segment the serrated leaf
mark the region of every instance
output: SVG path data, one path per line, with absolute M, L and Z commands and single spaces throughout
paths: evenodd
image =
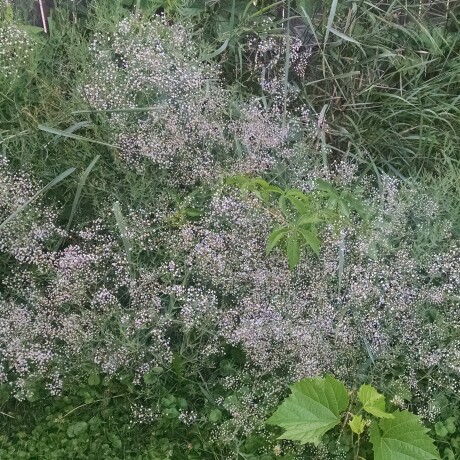
M 300 190 L 296 189 L 288 189 L 290 190 L 286 191 L 285 196 L 289 198 L 291 196 L 296 197 L 300 200 L 306 203 L 307 202 L 310 200 L 310 197 Z
M 289 238 L 287 242 L 287 252 L 289 267 L 291 270 L 295 268 L 299 262 L 300 258 L 300 247 L 299 242 L 296 236 Z
M 321 242 L 318 238 L 313 232 L 300 228 L 299 227 L 299 231 L 305 241 L 315 253 L 318 257 L 321 246 Z
M 393 415 L 385 411 L 385 400 L 384 395 L 380 394 L 373 386 L 369 385 L 362 385 L 358 392 L 358 397 L 359 401 L 363 404 L 363 409 L 367 412 L 377 417 L 382 418 L 394 418 Z
M 291 203 L 295 208 L 301 215 L 304 215 L 309 213 L 309 209 L 305 205 L 300 199 L 294 196 L 287 196 L 287 197 Z
M 428 430 L 421 425 L 419 417 L 407 411 L 395 411 L 393 419 L 381 419 L 378 424 L 374 423 L 371 428 L 370 433 L 370 440 L 373 445 L 374 451 L 374 460 L 429 460 L 440 459 L 439 454 L 431 439 L 427 434 Z
M 298 225 L 311 225 L 318 224 L 324 221 L 323 220 L 323 219 L 313 215 L 304 215 L 299 218 L 296 223 Z
M 288 228 L 284 227 L 273 230 L 269 236 L 266 251 L 267 256 L 272 250 L 279 242 L 285 235 L 288 231 Z
M 349 401 L 346 389 L 342 383 L 330 376 L 323 378 L 307 378 L 290 386 L 292 394 L 281 404 L 273 415 L 267 420 L 268 424 L 280 426 L 287 431 L 279 438 L 299 441 L 303 444 L 308 443 L 319 444 L 321 437 L 340 422 L 340 414 L 346 410 Z
M 353 432 L 359 435 L 363 433 L 364 432 L 365 424 L 364 420 L 363 420 L 362 416 L 358 415 L 354 415 L 351 421 L 348 422 L 348 423 L 350 427 Z

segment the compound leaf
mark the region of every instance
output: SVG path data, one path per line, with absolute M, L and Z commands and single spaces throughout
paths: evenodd
M 431 439 L 427 434 L 428 430 L 421 425 L 419 417 L 407 411 L 394 411 L 394 419 L 382 419 L 378 424 L 374 423 L 371 427 L 370 434 L 370 440 L 373 445 L 374 451 L 374 460 L 427 460 L 440 459 L 439 454 Z
M 358 392 L 358 397 L 359 401 L 363 404 L 363 409 L 367 412 L 377 417 L 382 418 L 395 418 L 392 414 L 385 412 L 385 400 L 384 395 L 380 394 L 373 386 L 369 385 L 362 385 Z
M 310 443 L 319 444 L 321 437 L 340 422 L 341 413 L 346 410 L 349 400 L 345 386 L 339 381 L 330 376 L 323 378 L 309 378 L 301 380 L 290 387 L 292 392 L 290 396 L 281 404 L 273 415 L 267 420 L 268 424 L 280 426 L 287 431 L 279 438 L 299 441 L 303 444 Z

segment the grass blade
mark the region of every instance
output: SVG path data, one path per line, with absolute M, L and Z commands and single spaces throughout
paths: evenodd
M 109 109 L 87 109 L 70 112 L 74 115 L 79 114 L 104 113 L 133 113 L 153 111 L 158 110 L 162 110 L 157 107 L 136 107 L 132 108 Z
M 329 15 L 326 29 L 324 39 L 323 49 L 325 48 L 329 35 L 331 31 L 333 22 L 335 17 L 336 11 L 338 4 L 338 0 L 333 0 L 332 2 L 331 9 Z
M 78 205 L 80 201 L 82 191 L 88 177 L 91 171 L 99 159 L 101 155 L 97 155 L 90 164 L 85 170 L 81 176 L 79 181 L 75 197 L 73 203 L 70 216 L 66 227 L 66 231 L 68 231 L 70 227 L 76 212 Z
M 73 133 L 79 129 L 85 127 L 89 126 L 91 123 L 87 121 L 83 121 L 76 123 L 63 131 L 65 132 L 68 133 Z M 53 141 L 53 144 L 57 144 L 59 141 L 61 136 L 57 136 Z
M 89 142 L 109 147 L 119 149 L 120 147 L 112 144 L 106 143 L 102 141 L 99 141 L 88 138 L 70 133 L 56 128 L 52 128 L 41 124 L 39 124 L 38 129 L 45 132 L 59 136 L 61 136 L 77 140 Z
M 122 214 L 120 204 L 119 202 L 115 202 L 113 206 L 114 215 L 119 229 L 123 244 L 126 254 L 129 266 L 131 266 L 132 260 L 132 254 L 131 245 L 127 235 L 127 229 L 125 220 Z

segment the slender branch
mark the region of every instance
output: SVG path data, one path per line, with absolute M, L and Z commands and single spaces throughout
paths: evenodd
M 47 33 L 48 32 L 46 22 L 43 5 L 43 0 L 38 0 L 40 11 L 42 23 L 42 27 L 43 27 L 45 33 Z

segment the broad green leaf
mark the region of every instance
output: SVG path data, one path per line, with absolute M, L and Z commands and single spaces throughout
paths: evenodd
M 300 258 L 300 247 L 299 242 L 297 238 L 297 235 L 294 236 L 288 239 L 287 244 L 287 253 L 289 266 L 291 270 L 295 268 L 299 262 Z
M 74 423 L 69 426 L 67 430 L 67 434 L 69 438 L 73 438 L 78 436 L 86 432 L 88 425 L 87 423 L 83 421 L 79 421 Z
M 299 441 L 303 444 L 310 443 L 319 444 L 321 437 L 340 422 L 341 413 L 346 410 L 349 400 L 346 389 L 342 383 L 329 375 L 324 378 L 308 378 L 294 384 L 290 387 L 292 392 L 290 396 L 281 404 L 273 415 L 267 420 L 268 424 L 280 426 L 287 431 L 279 438 Z
M 279 242 L 285 235 L 289 230 L 288 228 L 284 227 L 273 230 L 269 236 L 268 240 L 268 244 L 266 250 L 266 254 L 268 255 L 272 250 Z
M 349 217 L 350 213 L 350 211 L 348 207 L 347 202 L 342 199 L 339 202 L 340 210 L 343 216 L 348 217 Z
M 377 417 L 382 418 L 395 418 L 392 414 L 385 412 L 385 400 L 384 395 L 380 394 L 373 386 L 369 385 L 362 385 L 358 392 L 358 397 L 359 401 L 363 404 L 363 409 L 367 412 Z
M 328 39 L 329 34 L 332 27 L 337 8 L 338 4 L 338 0 L 332 0 L 331 8 L 329 14 L 328 20 L 327 22 L 327 26 L 324 38 L 324 46 L 323 44 L 324 49 L 325 49 Z
M 95 386 L 99 385 L 101 381 L 100 377 L 98 373 L 92 373 L 88 378 L 88 385 L 91 386 Z
M 448 431 L 447 429 L 441 421 L 439 421 L 435 423 L 435 431 L 438 437 L 443 437 L 447 436 L 449 432 Z
M 421 425 L 419 417 L 407 411 L 395 411 L 393 419 L 383 419 L 372 425 L 370 432 L 370 440 L 373 445 L 374 451 L 374 460 L 427 460 L 440 459 L 439 454 L 431 439 L 427 434 L 428 430 Z
M 184 209 L 185 214 L 189 217 L 201 217 L 203 212 L 198 209 L 190 207 L 188 207 Z
M 454 434 L 457 430 L 456 426 L 457 420 L 457 418 L 455 417 L 450 417 L 444 421 L 444 425 L 448 432 L 452 434 Z
M 317 236 L 312 232 L 308 230 L 299 227 L 299 231 L 305 241 L 315 253 L 318 257 L 319 255 L 320 248 L 321 246 L 321 242 Z
M 364 432 L 365 424 L 364 420 L 363 420 L 362 416 L 358 415 L 354 415 L 351 421 L 348 422 L 348 423 L 350 427 L 353 432 L 359 435 L 363 433 Z
M 219 421 L 222 417 L 222 412 L 218 409 L 212 409 L 209 414 L 209 421 L 213 422 L 214 423 Z

